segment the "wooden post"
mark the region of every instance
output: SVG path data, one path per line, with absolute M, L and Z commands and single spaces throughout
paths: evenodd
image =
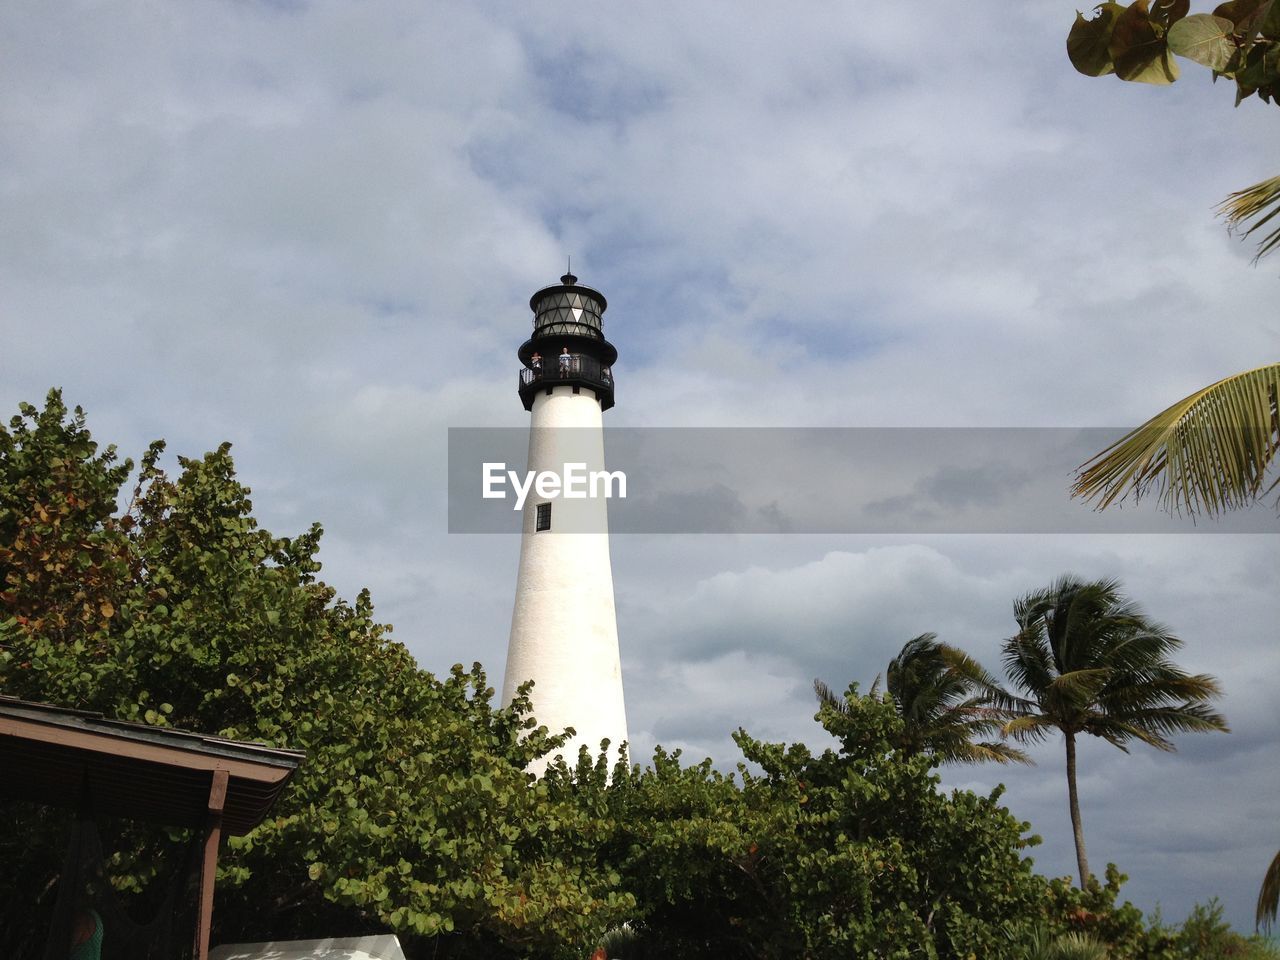
M 229 776 L 227 770 L 214 770 L 208 802 L 208 814 L 205 840 L 202 857 L 199 891 L 199 909 L 195 943 L 195 960 L 207 960 L 210 942 L 214 890 L 222 821 Z

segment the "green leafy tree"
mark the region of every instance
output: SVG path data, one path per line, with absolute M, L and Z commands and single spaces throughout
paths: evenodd
M 1004 742 L 974 739 L 998 732 L 1005 717 L 991 702 L 987 691 L 994 683 L 979 663 L 960 650 L 937 640 L 936 634 L 924 633 L 908 641 L 890 663 L 886 675 L 886 688 L 903 722 L 898 748 L 910 754 L 927 753 L 942 763 L 973 763 L 986 761 L 1030 763 L 1028 756 Z M 847 709 L 846 701 L 820 680 L 815 680 L 814 689 L 820 703 L 839 711 Z
M 419 955 L 571 956 L 626 914 L 632 903 L 565 836 L 592 835 L 590 808 L 551 795 L 524 772 L 530 760 L 564 741 L 530 725 L 527 697 L 496 710 L 482 670 L 457 666 L 443 679 L 422 670 L 375 619 L 367 592 L 348 604 L 317 578 L 320 527 L 283 539 L 259 527 L 226 445 L 198 459 L 179 458 L 176 478 L 162 470 L 158 443 L 143 457 L 131 493 L 125 485 L 132 466 L 93 443 L 80 410 L 69 412 L 55 391 L 41 411 L 27 404 L 0 434 L 0 692 L 160 726 L 175 726 L 303 749 L 308 757 L 267 821 L 245 837 L 232 840 L 220 868 L 215 936 L 225 941 L 392 929 Z M 17 807 L 0 824 L 0 848 L 22 858 L 0 874 L 2 955 L 20 955 L 54 890 L 61 850 L 51 842 L 63 817 Z M 117 850 L 117 885 L 136 890 L 155 872 L 151 848 Z
M 1014 717 L 1004 725 L 1004 732 L 1022 742 L 1040 742 L 1052 732 L 1061 732 L 1065 745 L 1069 804 L 1081 886 L 1088 885 L 1090 877 L 1078 799 L 1076 771 L 1076 743 L 1080 734 L 1098 737 L 1127 752 L 1127 743 L 1136 740 L 1165 751 L 1176 749 L 1170 737 L 1180 732 L 1227 731 L 1226 721 L 1206 704 L 1221 694 L 1217 680 L 1207 675 L 1188 675 L 1168 658 L 1182 642 L 1121 595 L 1118 581 L 1108 579 L 1086 582 L 1066 575 L 1047 588 L 1027 594 L 1014 603 L 1014 614 L 1020 630 L 1004 645 L 1003 662 L 1010 681 L 1021 695 L 993 693 Z
M 1120 890 L 1127 878 L 1113 865 L 1108 865 L 1103 883 L 1095 876 L 1083 890 L 1063 878 L 1050 881 L 1041 921 L 1029 928 L 1010 926 L 1010 939 L 1028 951 L 1037 946 L 1052 950 L 1056 942 L 1071 936 L 1104 946 L 1106 960 L 1276 960 L 1280 953 L 1259 937 L 1246 937 L 1234 931 L 1222 919 L 1222 906 L 1215 900 L 1194 906 L 1181 925 L 1166 925 L 1158 912 L 1148 920 L 1134 904 L 1120 900 Z
M 606 796 L 617 831 L 600 855 L 618 865 L 624 888 L 633 893 L 638 907 L 622 957 L 643 956 L 789 958 L 861 957 L 924 958 L 1012 957 L 1004 926 L 1036 911 L 1046 895 L 1046 882 L 1034 875 L 1023 849 L 1036 841 L 999 803 L 999 788 L 989 796 L 939 790 L 934 757 L 899 750 L 904 723 L 892 703 L 878 696 L 862 696 L 851 686 L 840 706 L 822 704 L 817 719 L 839 747 L 816 753 L 802 745 L 761 742 L 740 730 L 735 737 L 744 758 L 735 777 L 716 772 L 709 762 L 683 767 L 678 755 L 657 751 L 652 768 L 617 772 Z
M 744 766 L 733 776 L 658 750 L 651 768 L 614 766 L 583 752 L 574 768 L 558 761 L 539 782 L 524 773 L 530 760 L 558 748 L 566 738 L 533 726 L 526 696 L 498 710 L 480 667 L 455 667 L 443 678 L 424 672 L 376 620 L 367 593 L 346 603 L 319 579 L 319 527 L 287 539 L 260 529 L 226 446 L 166 473 L 156 444 L 134 470 L 90 438 L 82 412 L 68 411 L 54 392 L 41 410 L 26 405 L 0 434 L 0 691 L 160 726 L 178 726 L 306 749 L 307 759 L 264 824 L 228 844 L 218 878 L 217 940 L 255 940 L 395 930 L 412 958 L 586 957 L 602 943 L 616 956 L 811 958 L 855 956 L 1011 960 L 1018 955 L 1006 932 L 1045 922 L 1056 936 L 1077 930 L 1125 947 L 1115 960 L 1173 960 L 1177 955 L 1138 951 L 1148 936 L 1132 906 L 1113 904 L 1118 881 L 1081 890 L 1036 876 L 1024 854 L 1032 839 L 992 795 L 939 791 L 933 753 L 905 748 L 904 719 L 890 701 L 850 690 L 817 717 L 839 746 L 816 754 L 805 746 L 764 743 L 739 732 Z M 0 823 L 0 956 L 38 954 L 59 864 L 66 812 L 6 803 Z M 111 859 L 115 883 L 126 893 L 142 891 L 158 871 L 155 854 L 167 838 L 125 831 Z
M 1233 930 L 1223 919 L 1223 905 L 1214 897 L 1208 903 L 1195 905 L 1173 937 L 1175 954 L 1181 960 L 1216 960 L 1230 958 L 1241 960 L 1274 960 L 1280 953 L 1275 947 L 1257 936 L 1245 937 Z

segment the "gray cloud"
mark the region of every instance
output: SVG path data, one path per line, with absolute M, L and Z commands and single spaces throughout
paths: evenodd
M 5 4 L 0 14 L 0 403 L 10 411 L 56 384 L 88 409 L 95 433 L 136 454 L 158 435 L 190 455 L 230 438 L 264 524 L 287 533 L 324 521 L 326 575 L 347 596 L 363 585 L 428 669 L 479 658 L 500 674 L 517 556 L 513 538 L 446 535 L 446 428 L 526 425 L 512 385 L 529 293 L 561 272 L 564 256 L 611 300 L 605 326 L 621 351 L 613 426 L 1124 426 L 1211 380 L 1269 359 L 1280 325 L 1257 306 L 1273 302 L 1275 278 L 1212 221 L 1211 206 L 1229 191 L 1271 174 L 1280 139 L 1262 103 L 1230 108 L 1230 92 L 1191 71 L 1168 91 L 1077 77 L 1061 53 L 1071 8 L 938 10 L 914 21 L 908 56 L 896 10 L 610 4 L 588 19 L 551 5 L 508 10 L 472 4 L 194 3 L 180 7 Z M 1221 893 L 1237 924 L 1250 917 L 1256 857 L 1279 846 L 1264 799 L 1274 797 L 1276 542 L 1273 537 L 1102 536 L 1096 536 L 878 537 L 615 537 L 613 548 L 633 736 L 734 762 L 728 731 L 741 724 L 768 738 L 815 737 L 809 681 L 870 681 L 905 638 L 931 628 L 995 665 L 1012 598 L 1066 571 L 1114 576 L 1187 639 L 1182 662 L 1222 677 L 1232 736 L 1191 739 L 1175 757 L 1086 753 L 1085 814 L 1094 859 L 1120 861 L 1140 902 L 1178 917 L 1192 901 Z M 1036 862 L 1056 873 L 1072 869 L 1057 754 L 1048 744 L 1035 771 L 947 771 L 947 782 L 1010 783 L 1009 804 L 1047 838 Z M 941 473 L 905 493 L 953 510 L 998 507 L 1007 490 L 992 475 Z M 738 494 L 746 516 L 804 520 L 796 505 L 763 489 Z M 1056 469 L 1033 461 L 1011 473 L 1041 478 Z

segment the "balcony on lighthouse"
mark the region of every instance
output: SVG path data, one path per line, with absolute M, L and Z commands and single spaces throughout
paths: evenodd
M 609 409 L 613 404 L 614 381 L 611 366 L 588 354 L 562 353 L 549 359 L 538 355 L 531 356 L 529 364 L 520 369 L 518 388 L 526 410 L 531 409 L 534 395 L 540 387 L 549 390 L 558 385 L 590 388 L 601 402 L 603 409 Z

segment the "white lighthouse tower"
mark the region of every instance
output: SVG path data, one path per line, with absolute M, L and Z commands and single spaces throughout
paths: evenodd
M 613 760 L 627 735 L 607 523 L 606 497 L 540 497 L 532 488 L 524 505 L 521 550 L 502 699 L 508 705 L 520 684 L 533 679 L 532 703 L 535 719 L 555 734 L 570 726 L 577 734 L 562 750 L 571 766 L 583 744 L 595 755 L 605 737 Z M 528 471 L 548 471 L 560 476 L 580 465 L 582 474 L 604 473 L 603 413 L 615 403 L 612 367 L 618 352 L 604 337 L 601 318 L 607 306 L 605 296 L 566 273 L 559 284 L 541 289 L 532 296 L 533 333 L 517 352 L 521 362 L 519 396 L 531 414 Z M 540 775 L 549 757 L 530 768 Z

